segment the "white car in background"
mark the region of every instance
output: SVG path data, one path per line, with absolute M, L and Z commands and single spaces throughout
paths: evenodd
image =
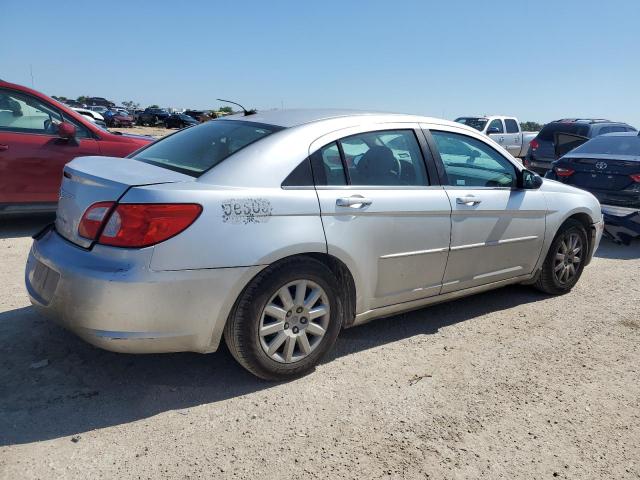
M 530 142 L 536 137 L 539 132 L 534 132 L 522 131 L 518 119 L 514 117 L 500 116 L 477 116 L 473 117 L 458 117 L 455 122 L 469 126 L 483 133 L 491 138 L 503 147 L 512 155 L 517 158 L 524 158 L 528 151 Z
M 71 108 L 94 123 L 106 128 L 106 124 L 103 117 L 100 113 L 84 108 L 75 108 Z

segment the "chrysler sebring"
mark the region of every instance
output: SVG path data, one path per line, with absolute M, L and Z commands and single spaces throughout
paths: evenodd
M 191 351 L 214 352 L 223 337 L 234 357 L 248 370 L 265 379 L 287 379 L 310 371 L 331 348 L 342 328 L 514 283 L 528 283 L 549 294 L 567 293 L 576 283 L 600 242 L 603 226 L 599 202 L 589 193 L 539 176 L 523 168 L 506 150 L 474 129 L 453 122 L 418 116 L 329 110 L 264 112 L 215 120 L 175 133 L 136 152 L 128 158 L 80 157 L 64 168 L 55 224 L 35 236 L 26 267 L 26 286 L 34 306 L 94 345 L 114 351 L 134 353 Z

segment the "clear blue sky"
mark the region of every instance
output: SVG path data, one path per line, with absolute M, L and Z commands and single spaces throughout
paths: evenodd
M 185 0 L 157 1 L 62 1 L 0 0 L 2 39 L 0 43 L 0 78 L 31 86 L 30 64 L 33 70 L 35 88 L 47 94 L 74 97 L 84 94 L 165 106 L 203 108 L 218 107 L 217 97 L 234 99 L 252 108 L 342 107 L 407 112 L 450 118 L 461 115 L 501 113 L 542 122 L 565 116 L 608 117 L 629 122 L 640 128 L 640 0 L 597 0 L 387 1 L 245 1 L 229 2 Z

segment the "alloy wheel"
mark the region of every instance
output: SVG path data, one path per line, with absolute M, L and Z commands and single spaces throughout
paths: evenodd
M 274 293 L 262 311 L 258 333 L 261 346 L 269 358 L 281 363 L 295 363 L 307 357 L 319 346 L 327 330 L 330 319 L 330 307 L 327 293 L 317 284 L 309 280 L 301 279 L 289 283 L 283 286 Z
M 569 233 L 561 241 L 556 252 L 554 263 L 554 276 L 559 283 L 564 285 L 571 282 L 577 275 L 581 261 L 583 245 L 581 238 L 577 233 Z

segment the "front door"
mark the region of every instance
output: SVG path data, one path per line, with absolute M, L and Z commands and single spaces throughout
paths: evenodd
M 538 190 L 527 190 L 518 188 L 516 167 L 511 161 L 479 138 L 472 137 L 467 132 L 439 130 L 431 129 L 434 144 L 445 173 L 443 181 L 452 206 L 452 224 L 450 252 L 442 288 L 443 293 L 464 289 L 532 273 L 541 252 L 545 229 L 546 204 L 543 194 Z
M 370 131 L 347 135 L 333 134 L 318 141 L 311 147 L 312 159 L 322 217 L 329 253 L 345 261 L 357 277 L 355 282 L 362 287 L 357 293 L 357 313 L 372 309 L 439 294 L 448 254 L 450 229 L 450 205 L 447 195 L 441 186 L 430 184 L 418 136 L 417 125 L 398 124 L 395 128 L 385 125 L 384 130 Z
M 5 204 L 50 203 L 57 201 L 64 165 L 77 156 L 101 154 L 98 143 L 85 128 L 78 123 L 66 118 L 64 120 L 73 122 L 77 129 L 76 141 L 60 139 L 57 134 L 57 126 L 63 119 L 59 110 L 32 96 L 10 90 L 0 89 L 0 202 Z

